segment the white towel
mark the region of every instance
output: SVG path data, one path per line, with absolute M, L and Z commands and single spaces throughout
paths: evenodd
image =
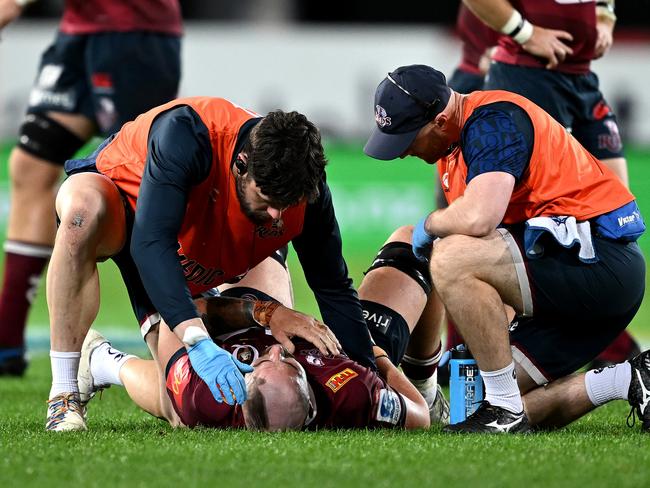
M 559 244 L 568 249 L 578 245 L 578 257 L 582 262 L 591 263 L 598 261 L 594 248 L 591 234 L 590 221 L 577 222 L 576 218 L 572 216 L 553 216 L 551 217 L 536 217 L 529 219 L 526 223 L 526 228 L 524 238 L 525 251 L 527 256 L 532 259 L 543 256 L 544 250 L 543 245 L 539 242 L 539 238 L 546 232 L 551 234 Z

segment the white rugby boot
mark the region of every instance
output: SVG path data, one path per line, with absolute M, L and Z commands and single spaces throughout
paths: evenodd
M 84 408 L 81 403 L 78 393 L 62 393 L 48 400 L 46 431 L 83 431 L 87 430 L 84 414 Z
M 86 335 L 81 351 L 81 355 L 77 378 L 78 382 L 81 405 L 84 409 L 84 417 L 87 404 L 94 397 L 96 393 L 110 386 L 111 385 L 95 385 L 90 366 L 91 355 L 96 348 L 105 343 L 111 344 L 103 335 L 96 330 L 91 328 Z

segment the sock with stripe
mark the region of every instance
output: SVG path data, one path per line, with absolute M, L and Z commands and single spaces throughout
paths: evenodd
M 16 241 L 6 241 L 4 245 L 5 255 L 5 263 L 3 285 L 0 297 L 0 348 L 17 348 L 24 347 L 24 335 L 28 313 L 37 291 L 42 273 L 48 261 L 52 251 L 51 247 L 34 245 Z

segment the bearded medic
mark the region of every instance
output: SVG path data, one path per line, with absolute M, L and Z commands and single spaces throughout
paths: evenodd
M 485 384 L 486 397 L 476 412 L 463 422 L 447 427 L 450 432 L 524 432 L 530 429 L 521 396 L 535 391 L 537 400 L 557 411 L 567 406 L 558 397 L 555 380 L 566 377 L 594 358 L 630 323 L 642 302 L 645 286 L 645 260 L 636 241 L 646 228 L 634 197 L 610 169 L 592 155 L 554 119 L 527 98 L 505 91 L 479 91 L 464 96 L 450 89 L 443 74 L 429 66 L 415 65 L 397 68 L 379 84 L 375 97 L 376 127 L 364 149 L 367 154 L 383 161 L 412 155 L 436 166 L 449 206 L 426 215 L 415 227 L 412 235 L 413 252 L 419 259 L 428 261 L 435 289 L 476 359 Z M 594 371 L 577 378 L 573 397 L 583 412 L 614 398 L 626 398 L 642 417 L 644 430 L 650 425 L 650 413 L 644 393 L 650 388 L 650 371 L 647 353 L 604 372 Z M 509 337 L 507 307 L 514 309 L 518 319 Z
M 326 162 L 317 128 L 300 113 L 275 111 L 264 117 L 219 98 L 198 97 L 179 99 L 145 113 L 103 142 L 89 158 L 66 162 L 68 176 L 57 196 L 56 208 L 60 223 L 47 282 L 50 315 L 53 381 L 48 404 L 47 430 L 85 430 L 76 378 L 82 341 L 98 309 L 97 261 L 111 257 L 121 270 L 142 333 L 153 352 L 161 319 L 186 346 L 192 367 L 208 386 L 216 400 L 242 404 L 247 396 L 242 374 L 251 369 L 212 342 L 191 298 L 224 283 L 237 281 L 252 268 L 291 240 L 325 320 L 342 339 L 348 353 L 362 364 L 375 367 L 369 336 L 341 251 L 341 240 L 324 171 Z M 340 345 L 330 328 L 312 318 L 281 306 L 275 313 L 271 329 L 288 351 L 294 351 L 288 336 L 297 335 L 313 343 L 323 353 L 338 353 Z

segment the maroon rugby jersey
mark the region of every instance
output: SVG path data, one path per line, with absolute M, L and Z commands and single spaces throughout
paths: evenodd
M 405 421 L 406 412 L 403 398 L 391 388 L 376 373 L 344 356 L 324 356 L 310 343 L 296 339 L 295 359 L 305 368 L 308 380 L 316 397 L 317 415 L 309 425 L 309 429 L 330 428 L 357 428 L 402 427 Z M 181 353 L 167 373 L 167 389 L 174 407 L 184 424 L 193 427 L 199 425 L 218 428 L 239 428 L 244 426 L 241 408 L 217 403 L 213 398 L 207 386 L 198 376 L 191 367 L 186 353 Z M 215 338 L 215 342 L 230 352 L 240 361 L 250 364 L 263 354 L 266 348 L 278 343 L 266 330 L 258 327 Z
M 475 74 L 481 74 L 478 66 L 481 57 L 487 48 L 497 45 L 500 34 L 485 24 L 477 17 L 461 2 L 457 18 L 456 29 L 462 41 L 462 58 L 459 68 L 463 71 Z
M 59 28 L 65 34 L 89 34 L 103 32 L 119 32 L 146 31 L 180 36 L 182 32 L 182 21 L 179 0 L 66 0 L 63 14 Z
M 563 72 L 577 74 L 583 74 L 589 72 L 590 62 L 595 56 L 595 45 L 597 37 L 595 4 L 594 0 L 510 0 L 514 8 L 520 12 L 522 16 L 533 24 L 541 27 L 566 31 L 573 35 L 573 42 L 563 41 L 573 49 L 573 55 L 568 55 L 556 69 Z M 507 36 L 500 36 L 499 41 L 499 46 L 493 56 L 496 61 L 511 64 L 534 67 L 545 67 L 547 61 L 532 55 L 523 50 L 522 46 Z

